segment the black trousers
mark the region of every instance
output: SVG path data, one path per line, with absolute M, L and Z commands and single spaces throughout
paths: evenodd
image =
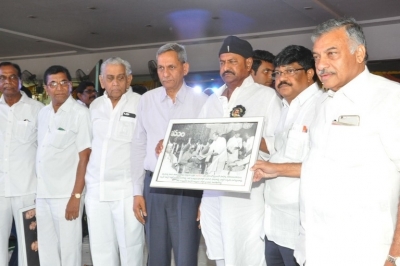
M 199 228 L 196 220 L 198 208 L 200 204 L 202 195 L 202 191 L 175 189 L 153 188 L 150 187 L 152 172 L 146 171 L 144 186 L 144 197 L 146 201 L 147 216 L 145 225 L 146 239 L 149 255 L 148 262 L 148 266 L 171 266 L 171 249 L 173 249 L 176 266 L 197 266 L 198 256 L 197 256 L 201 232 Z

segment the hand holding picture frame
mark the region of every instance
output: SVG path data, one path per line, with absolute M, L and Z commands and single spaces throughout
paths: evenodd
M 156 168 L 150 187 L 186 189 L 233 191 L 247 193 L 251 191 L 253 173 L 250 169 L 257 159 L 263 128 L 263 117 L 251 117 L 249 118 L 194 119 L 179 119 L 170 121 L 163 143 L 164 148 L 158 159 Z

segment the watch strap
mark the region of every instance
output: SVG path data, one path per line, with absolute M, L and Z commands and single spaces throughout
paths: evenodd
M 399 265 L 398 263 L 400 262 L 399 257 L 394 257 L 390 255 L 388 255 L 386 259 L 386 260 L 394 265 Z

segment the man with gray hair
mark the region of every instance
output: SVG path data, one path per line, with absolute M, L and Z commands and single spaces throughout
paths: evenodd
M 112 57 L 103 62 L 99 79 L 102 87 L 105 91 L 104 95 L 92 102 L 90 106 L 91 120 L 93 127 L 92 151 L 85 178 L 87 191 L 86 204 L 92 258 L 94 265 L 117 265 L 128 266 L 135 265 L 139 266 L 143 265 L 144 232 L 143 227 L 135 218 L 133 211 L 133 181 L 131 177 L 131 145 L 135 126 L 137 122 L 137 107 L 141 96 L 129 89 L 132 80 L 131 67 L 128 62 L 118 57 Z
M 310 127 L 311 145 L 308 157 L 302 164 L 287 164 L 275 173 L 267 173 L 279 176 L 301 176 L 300 195 L 301 238 L 295 250 L 295 256 L 300 265 L 315 266 L 360 265 L 367 266 L 386 265 L 400 265 L 400 215 L 399 208 L 400 186 L 400 84 L 372 74 L 366 68 L 367 52 L 365 38 L 361 27 L 353 18 L 339 18 L 329 20 L 317 26 L 312 38 L 314 43 L 313 50 L 317 74 L 327 91 L 318 101 L 316 115 Z
M 141 98 L 137 113 L 137 126 L 135 130 L 135 137 L 132 147 L 133 156 L 131 161 L 134 180 L 134 209 L 136 218 L 145 225 L 146 233 L 146 239 L 149 253 L 148 266 L 164 266 L 171 265 L 171 249 L 173 249 L 176 266 L 197 265 L 197 257 L 200 235 L 197 218 L 197 212 L 201 199 L 202 191 L 175 189 L 150 188 L 150 184 L 157 161 L 155 149 L 159 141 L 164 138 L 170 119 L 197 118 L 200 111 L 207 98 L 205 94 L 196 92 L 186 85 L 184 78 L 189 70 L 185 48 L 181 45 L 174 43 L 169 43 L 162 46 L 157 52 L 158 75 L 163 86 L 147 92 Z

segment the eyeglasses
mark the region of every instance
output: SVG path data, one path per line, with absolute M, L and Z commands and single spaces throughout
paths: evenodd
M 293 76 L 298 72 L 296 71 L 305 70 L 304 68 L 299 68 L 297 69 L 287 69 L 283 71 L 277 71 L 277 70 L 272 73 L 272 76 L 275 78 L 280 78 L 280 77 L 285 75 L 289 76 Z
M 53 89 L 57 88 L 58 86 L 59 85 L 64 88 L 65 88 L 66 86 L 67 88 L 70 83 L 71 82 L 67 80 L 63 80 L 59 82 L 53 81 L 46 85 L 49 87 Z
M 96 90 L 84 90 L 83 93 L 88 94 L 92 94 L 96 93 Z
M 7 76 L 1 75 L 0 78 L 0 83 L 4 83 L 7 80 L 9 80 L 9 82 L 17 82 L 19 79 L 17 75 L 13 75 Z

